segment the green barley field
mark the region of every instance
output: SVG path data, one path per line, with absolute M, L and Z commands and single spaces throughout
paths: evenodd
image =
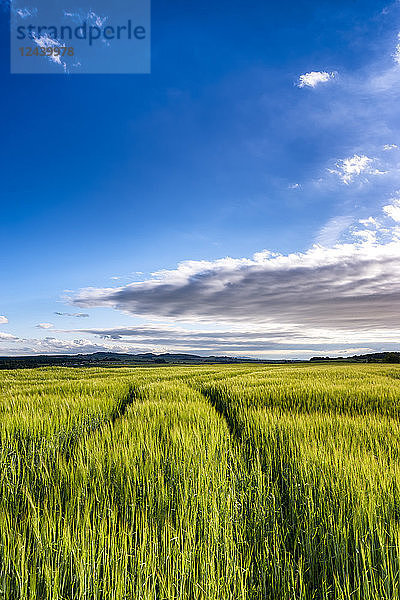
M 317 365 L 264 366 L 254 365 L 231 366 L 86 369 L 51 368 L 0 372 L 0 598 L 8 600 L 340 600 L 400 600 L 400 367 L 384 365 Z

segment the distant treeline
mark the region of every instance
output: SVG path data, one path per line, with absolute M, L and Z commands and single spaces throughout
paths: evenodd
M 396 364 L 400 363 L 400 352 L 384 352 L 380 353 L 374 353 L 349 357 L 338 357 L 334 358 L 328 357 L 314 357 L 310 359 L 310 362 L 333 361 L 347 362 L 372 363 L 379 363 Z

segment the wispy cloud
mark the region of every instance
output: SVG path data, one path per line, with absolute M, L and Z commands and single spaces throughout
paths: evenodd
M 352 216 L 339 216 L 331 219 L 322 227 L 317 236 L 316 241 L 319 244 L 326 247 L 330 247 L 336 244 L 339 240 L 342 233 L 347 230 L 350 225 L 354 219 Z
M 36 325 L 36 327 L 40 329 L 50 329 L 54 327 L 54 324 L 50 323 L 41 323 Z
M 60 312 L 54 312 L 55 315 L 60 316 L 64 316 L 78 318 L 88 318 L 90 314 L 86 313 L 78 313 Z
M 300 75 L 297 84 L 299 88 L 309 87 L 314 88 L 318 85 L 322 83 L 326 83 L 333 79 L 336 75 L 335 71 L 330 73 L 324 71 L 320 72 L 321 71 L 313 71 Z
M 386 171 L 380 171 L 374 166 L 377 161 L 377 159 L 362 155 L 354 154 L 353 156 L 337 161 L 334 169 L 327 169 L 330 173 L 338 175 L 344 184 L 348 185 L 361 175 L 365 176 L 370 175 L 382 175 L 386 174 Z
M 4 316 L 0 316 L 0 324 L 4 324 L 8 323 L 8 318 Z

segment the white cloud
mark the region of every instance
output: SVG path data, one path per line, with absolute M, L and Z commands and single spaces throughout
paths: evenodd
M 288 186 L 290 190 L 291 189 L 299 189 L 301 188 L 301 184 L 297 183 L 293 183 Z
M 20 8 L 16 10 L 16 13 L 23 19 L 37 15 L 37 8 Z
M 50 323 L 41 323 L 35 326 L 38 328 L 41 329 L 50 329 L 54 327 L 54 324 Z
M 297 85 L 300 88 L 308 87 L 315 88 L 318 84 L 327 82 L 334 78 L 336 74 L 333 72 L 330 73 L 326 72 L 319 72 L 314 71 L 300 75 Z
M 52 38 L 47 34 L 44 34 L 39 36 L 34 33 L 36 32 L 33 32 L 33 38 L 35 42 L 39 47 L 43 48 L 54 47 L 54 46 L 59 47 L 61 43 L 57 40 Z
M 9 334 L 1 332 L 0 333 L 0 341 L 17 341 L 18 339 L 16 336 Z
M 395 144 L 387 144 L 383 146 L 383 150 L 386 151 L 394 150 L 399 148 L 399 146 Z
M 274 326 L 328 327 L 346 330 L 355 329 L 391 328 L 400 323 L 397 307 L 400 301 L 400 242 L 395 237 L 386 243 L 378 243 L 367 234 L 356 234 L 357 242 L 338 244 L 332 248 L 314 246 L 306 252 L 284 255 L 274 255 L 266 251 L 259 253 L 248 259 L 227 258 L 214 261 L 185 261 L 174 270 L 155 273 L 151 279 L 115 288 L 89 288 L 80 291 L 71 301 L 75 305 L 85 307 L 111 307 L 133 315 L 170 319 L 175 322 L 240 323 Z
M 342 160 L 338 160 L 335 165 L 337 169 L 327 169 L 330 173 L 338 175 L 342 182 L 348 185 L 358 177 L 362 175 L 383 175 L 387 172 L 378 170 L 373 166 L 377 159 L 362 155 L 354 154 L 353 156 Z
M 400 194 L 398 191 L 398 195 L 395 197 L 390 199 L 390 204 L 387 205 L 383 207 L 384 212 L 392 219 L 397 222 L 400 222 Z
M 398 37 L 398 42 L 395 49 L 393 56 L 395 62 L 400 65 L 400 32 L 397 37 Z
M 52 38 L 47 34 L 44 34 L 39 36 L 34 33 L 33 32 L 32 37 L 34 42 L 41 48 L 46 49 L 52 47 L 62 47 L 65 43 Z M 53 53 L 46 57 L 51 61 L 63 67 L 64 71 L 68 70 L 67 69 L 67 64 L 61 60 L 61 53 L 57 55 Z
M 0 316 L 0 324 L 4 324 L 8 323 L 8 318 L 4 316 Z

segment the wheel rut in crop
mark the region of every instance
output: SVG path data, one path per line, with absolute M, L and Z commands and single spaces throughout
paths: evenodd
M 237 518 L 242 524 L 242 530 L 239 537 L 243 535 L 245 542 L 239 542 L 238 546 L 243 554 L 243 561 L 248 561 L 248 555 L 253 556 L 248 565 L 248 579 L 246 583 L 246 597 L 250 600 L 271 600 L 279 596 L 273 581 L 268 578 L 265 567 L 268 562 L 268 550 L 264 542 L 268 537 L 268 529 L 271 525 L 267 517 L 267 509 L 259 503 L 262 492 L 258 487 L 262 478 L 263 485 L 267 483 L 267 478 L 262 475 L 260 480 L 259 466 L 262 470 L 259 450 L 246 432 L 244 425 L 235 413 L 235 409 L 229 406 L 229 400 L 223 392 L 214 388 L 204 388 L 200 390 L 203 396 L 225 422 L 228 430 L 233 448 L 233 457 L 232 466 L 234 471 L 232 492 L 236 499 L 235 503 L 238 513 Z M 262 516 L 264 512 L 266 519 Z
M 218 390 L 212 390 L 207 388 L 205 389 L 200 389 L 200 391 L 203 396 L 226 422 L 228 429 L 231 435 L 237 442 L 241 442 L 243 437 L 243 425 L 240 424 L 224 401 L 221 392 Z
M 265 567 L 270 562 L 270 547 L 277 542 L 271 538 L 271 531 L 289 531 L 285 538 L 281 540 L 280 552 L 285 553 L 290 564 L 297 565 L 304 561 L 304 556 L 296 541 L 296 535 L 289 533 L 298 529 L 297 517 L 293 513 L 292 506 L 293 500 L 290 482 L 288 478 L 289 466 L 291 475 L 296 476 L 296 459 L 288 453 L 289 444 L 282 432 L 272 431 L 268 442 L 275 444 L 275 452 L 271 453 L 265 452 L 262 443 L 253 430 L 252 420 L 247 418 L 246 411 L 234 404 L 225 390 L 212 387 L 204 387 L 201 392 L 215 410 L 225 421 L 233 443 L 241 457 L 235 479 L 236 483 L 236 494 L 247 547 L 254 558 L 251 562 L 247 593 L 250 600 L 284 598 L 286 593 L 283 582 Z M 305 574 L 303 584 L 309 597 L 317 598 L 316 589 L 322 584 L 323 574 L 323 567 L 319 565 Z M 270 511 L 271 498 L 275 498 L 279 511 Z M 286 456 L 285 460 L 281 460 L 281 456 Z
M 94 434 L 102 428 L 108 425 L 113 427 L 117 421 L 123 418 L 130 405 L 132 405 L 135 400 L 139 395 L 138 390 L 132 386 L 126 395 L 122 396 L 117 402 L 110 416 L 106 418 L 98 420 L 94 420 L 82 431 L 81 435 L 77 435 L 77 431 L 73 430 L 63 434 L 59 439 L 59 452 L 68 463 L 70 460 L 77 445 L 82 441 L 82 437 Z

